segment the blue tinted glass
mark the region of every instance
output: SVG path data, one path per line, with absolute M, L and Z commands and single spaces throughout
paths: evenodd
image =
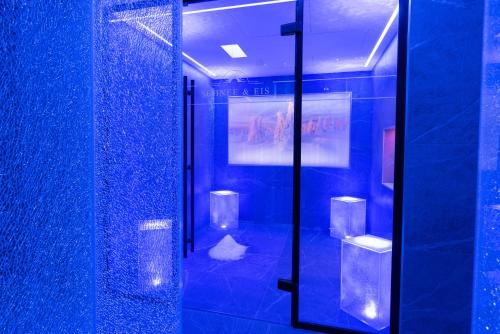
M 500 4 L 495 1 L 486 1 L 483 58 L 483 72 L 479 158 L 478 200 L 477 211 L 474 298 L 473 323 L 473 333 L 500 333 L 500 218 L 500 196 L 498 190 L 498 181 L 500 177 L 500 158 L 499 154 L 500 136 L 500 107 L 498 103 L 500 82 L 500 67 L 498 35 L 500 31 Z

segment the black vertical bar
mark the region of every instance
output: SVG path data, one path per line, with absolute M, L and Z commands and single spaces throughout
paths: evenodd
M 190 113 L 191 129 L 190 133 L 191 143 L 191 150 L 190 152 L 191 156 L 190 160 L 191 170 L 191 178 L 190 182 L 191 190 L 191 232 L 190 244 L 191 246 L 191 252 L 194 252 L 195 248 L 195 81 L 191 79 L 190 96 L 191 104 L 190 109 Z
M 303 0 L 296 0 L 296 22 L 282 26 L 282 35 L 289 35 L 293 33 L 296 37 L 295 54 L 294 141 L 293 180 L 293 212 L 292 277 L 291 281 L 281 279 L 278 283 L 279 289 L 292 292 L 292 326 L 297 328 L 311 330 L 326 333 L 365 333 L 361 331 L 299 321 L 299 290 L 300 268 L 300 227 L 301 145 L 302 107 L 303 51 Z M 403 205 L 403 187 L 405 124 L 407 65 L 407 52 L 409 0 L 399 0 L 400 5 L 398 39 L 397 91 L 396 106 L 396 145 L 395 168 L 393 245 L 391 299 L 391 311 L 390 334 L 398 334 L 400 325 L 400 302 L 402 237 Z
M 397 75 L 396 110 L 396 129 L 394 187 L 393 233 L 393 241 L 391 285 L 390 334 L 399 334 L 400 326 L 401 269 L 403 229 L 403 196 L 404 162 L 405 128 L 406 100 L 407 62 L 409 11 L 409 0 L 399 0 L 398 52 Z
M 188 81 L 187 76 L 184 76 L 183 85 L 183 254 L 186 259 L 187 255 L 187 245 L 188 241 L 187 234 L 187 215 L 188 211 L 187 204 L 188 206 L 187 199 L 188 201 L 187 194 L 187 154 L 187 123 L 188 119 L 187 118 L 188 114 L 187 109 L 187 93 L 187 83 Z
M 295 69 L 294 92 L 294 136 L 293 167 L 293 203 L 292 212 L 293 234 L 292 257 L 292 281 L 295 287 L 292 292 L 292 313 L 291 311 L 292 326 L 297 327 L 299 322 L 299 289 L 300 267 L 300 246 L 301 204 L 301 163 L 302 149 L 301 145 L 302 131 L 302 92 L 303 70 L 303 14 L 304 0 L 297 0 L 296 4 L 295 49 Z

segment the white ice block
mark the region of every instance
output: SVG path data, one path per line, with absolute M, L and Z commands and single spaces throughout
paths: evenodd
M 346 196 L 341 197 L 332 197 L 331 200 L 330 225 L 330 236 L 340 239 L 347 237 L 357 236 L 365 234 L 366 216 L 366 200 L 358 198 Z
M 146 220 L 139 223 L 138 250 L 138 254 L 139 262 L 138 266 L 139 278 L 139 285 L 140 289 L 145 291 L 152 290 L 164 290 L 170 282 L 172 273 L 172 220 Z
M 210 194 L 210 223 L 213 228 L 220 230 L 234 229 L 238 228 L 239 212 L 239 194 L 235 192 L 226 190 L 219 191 L 212 191 Z
M 341 273 L 341 309 L 375 329 L 380 330 L 388 326 L 390 321 L 391 264 L 392 252 L 392 241 L 370 235 L 365 235 L 342 240 Z

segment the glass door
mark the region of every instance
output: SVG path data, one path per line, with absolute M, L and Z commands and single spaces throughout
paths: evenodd
M 399 248 L 400 230 L 399 208 L 400 186 L 395 176 L 401 165 L 401 156 L 396 154 L 396 143 L 401 141 L 402 90 L 398 90 L 398 72 L 403 67 L 398 58 L 399 4 L 397 0 L 382 1 L 298 0 L 297 4 L 297 22 L 282 29 L 294 34 L 297 42 L 296 53 L 301 55 L 296 60 L 295 147 L 293 217 L 294 229 L 292 279 L 279 281 L 280 288 L 292 292 L 292 324 L 296 327 L 334 333 L 391 333 L 390 325 L 398 321 L 391 318 L 391 300 L 398 300 L 398 282 L 391 282 L 394 270 L 399 271 Z M 397 291 L 391 299 L 391 290 Z
M 188 196 L 184 213 L 187 218 L 185 240 L 191 241 L 185 249 L 187 256 L 183 262 L 183 297 L 185 333 L 199 333 L 201 313 L 204 319 L 222 315 L 230 319 L 241 318 L 276 324 L 283 328 L 290 327 L 290 295 L 276 289 L 277 277 L 289 276 L 291 267 L 292 223 L 292 191 L 294 76 L 294 38 L 281 36 L 281 25 L 295 20 L 295 0 L 264 1 L 260 0 L 191 1 L 183 10 L 183 73 L 186 78 L 185 116 L 187 149 L 185 156 L 187 170 L 185 192 Z

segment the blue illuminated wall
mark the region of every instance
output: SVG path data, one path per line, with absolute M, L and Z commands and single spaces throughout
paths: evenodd
M 500 31 L 500 4 L 496 1 L 486 1 L 483 55 L 483 74 L 481 104 L 481 118 L 479 156 L 479 174 L 477 210 L 476 241 L 473 323 L 472 333 L 479 334 L 500 333 L 500 207 L 500 195 L 499 191 L 500 171 L 500 106 L 499 102 L 500 78 L 500 64 L 498 35 Z
M 174 47 L 167 45 L 146 29 L 148 21 L 116 22 L 111 21 L 113 13 L 109 2 L 97 8 L 95 32 L 95 160 L 96 272 L 96 327 L 98 332 L 111 333 L 124 332 L 129 333 L 150 332 L 175 334 L 181 331 L 180 249 L 181 245 L 180 233 L 182 205 L 182 67 L 180 45 L 180 14 L 182 5 L 180 1 L 172 0 L 155 9 L 158 14 L 165 16 L 160 24 L 154 27 L 166 39 L 171 40 Z M 140 233 L 156 233 L 138 230 L 145 220 L 162 220 L 167 232 L 170 244 L 156 243 L 144 244 L 146 238 Z M 141 258 L 152 259 L 144 267 L 152 272 L 150 281 L 139 281 L 140 265 Z M 168 269 L 160 273 L 158 262 Z
M 401 328 L 402 333 L 466 334 L 471 332 L 474 238 L 476 203 L 480 97 L 481 79 L 483 0 L 457 1 L 418 0 L 411 2 L 409 29 L 407 93 L 403 219 L 403 236 Z
M 89 333 L 94 331 L 94 261 L 92 201 L 92 26 L 92 1 L 72 1 L 5 1 L 1 2 L 0 35 L 0 108 L 2 115 L 0 126 L 0 254 L 0 333 Z
M 398 41 L 396 36 L 391 42 L 377 63 L 373 71 L 373 94 L 375 98 L 373 102 L 372 137 L 372 145 L 371 150 L 372 156 L 370 182 L 370 196 L 368 202 L 369 208 L 368 213 L 372 233 L 392 240 L 393 202 L 394 191 L 382 183 L 382 172 L 383 138 L 384 129 L 395 127 L 396 107 L 397 58 L 398 54 L 397 49 Z

